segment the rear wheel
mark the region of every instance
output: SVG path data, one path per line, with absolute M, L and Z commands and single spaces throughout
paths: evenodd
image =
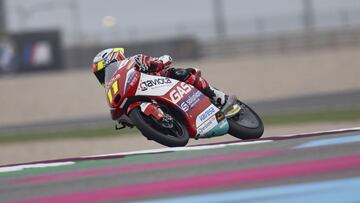
M 135 108 L 130 112 L 129 116 L 133 122 L 135 126 L 139 129 L 144 136 L 151 140 L 153 140 L 163 145 L 170 147 L 175 147 L 184 146 L 188 143 L 189 135 L 187 130 L 183 123 L 182 123 L 172 115 L 168 113 L 169 115 L 173 117 L 173 124 L 171 128 L 165 127 L 155 119 L 151 116 L 146 116 L 139 108 Z
M 228 119 L 230 129 L 229 130 L 229 134 L 240 139 L 256 139 L 261 137 L 264 131 L 264 126 L 261 119 L 260 118 L 251 108 L 244 103 L 237 101 L 237 102 L 241 107 L 241 111 L 236 115 L 235 116 Z

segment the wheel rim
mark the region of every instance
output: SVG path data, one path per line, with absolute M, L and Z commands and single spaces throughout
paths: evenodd
M 166 128 L 161 125 L 157 120 L 150 116 L 151 117 L 143 115 L 143 117 L 147 122 L 148 123 L 156 129 L 160 131 L 162 133 L 168 136 L 172 136 L 171 137 L 180 139 L 184 137 L 184 129 L 183 129 L 181 124 L 175 119 L 173 121 L 173 127 L 171 128 Z
M 168 135 L 179 138 L 182 137 L 184 137 L 184 132 L 181 126 L 178 122 L 179 121 L 174 120 L 173 127 L 171 128 L 164 128 L 168 131 L 167 135 Z
M 245 105 L 240 103 L 238 104 L 241 106 L 241 110 L 238 114 L 231 118 L 233 120 L 238 124 L 244 127 L 249 128 L 258 128 L 260 124 L 258 117 Z

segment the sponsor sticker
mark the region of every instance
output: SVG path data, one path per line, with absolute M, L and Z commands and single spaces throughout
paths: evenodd
M 192 86 L 187 84 L 183 82 L 181 82 L 180 85 L 176 86 L 170 93 L 170 99 L 171 99 L 173 103 L 178 103 L 184 96 L 190 92 L 193 88 Z
M 190 110 L 190 106 L 185 102 L 183 102 L 180 106 L 182 110 L 186 112 Z
M 168 78 L 154 78 L 156 79 L 151 79 L 143 81 L 141 81 L 140 87 L 141 91 L 147 91 L 149 89 L 154 89 L 170 85 L 173 82 Z
M 196 126 L 200 126 L 210 118 L 212 118 L 214 116 L 216 118 L 215 114 L 220 110 L 215 106 L 212 104 L 209 106 L 198 115 L 196 119 Z
M 204 96 L 200 91 L 196 90 L 193 93 L 187 97 L 186 99 L 182 100 L 183 101 L 180 106 L 181 106 L 182 109 L 187 112 L 188 111 L 194 107 Z M 186 106 L 187 107 L 186 110 L 182 107 Z
M 139 80 L 137 89 L 136 93 L 137 97 L 138 95 L 145 96 L 162 96 L 168 93 L 171 93 L 168 91 L 174 90 L 174 86 L 176 86 L 179 82 L 170 78 L 163 77 L 159 76 L 155 76 L 142 73 L 141 72 L 140 78 L 140 82 Z
M 189 97 L 186 101 L 186 102 L 191 108 L 195 106 L 201 99 L 204 95 L 199 91 L 198 90 L 196 91 L 192 94 Z
M 201 135 L 204 134 L 210 130 L 217 125 L 217 121 L 215 116 L 212 116 L 211 118 L 199 127 L 197 131 L 199 132 L 197 133 Z
M 206 120 L 216 112 L 214 111 L 216 111 L 214 107 L 211 106 L 211 107 L 207 109 L 201 114 L 199 116 L 200 121 L 202 122 Z

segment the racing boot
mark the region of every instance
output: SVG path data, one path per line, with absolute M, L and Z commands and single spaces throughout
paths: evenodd
M 211 99 L 214 104 L 219 107 L 226 117 L 231 117 L 235 115 L 240 112 L 241 108 L 237 103 L 237 99 L 235 95 L 233 95 L 227 96 L 226 94 L 219 90 L 211 86 L 205 79 L 201 77 L 201 73 L 199 70 L 200 74 L 191 74 L 190 76 L 186 81 L 186 83 L 193 85 L 195 87 Z
M 222 105 L 221 110 L 225 115 L 225 117 L 230 117 L 234 116 L 240 112 L 241 108 L 242 107 L 238 104 L 237 103 L 237 97 L 235 95 L 231 95 L 227 96 L 226 94 L 226 102 Z
M 209 85 L 209 88 L 203 93 L 207 95 L 207 96 L 211 96 L 210 98 L 212 99 L 213 103 L 219 107 L 221 111 L 225 114 L 225 117 L 230 117 L 234 116 L 238 113 L 239 113 L 241 109 L 240 105 L 237 104 L 237 97 L 234 95 L 227 95 L 221 91 Z M 211 92 L 210 94 L 208 93 Z

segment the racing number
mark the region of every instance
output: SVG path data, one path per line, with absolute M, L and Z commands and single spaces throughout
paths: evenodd
M 113 100 L 113 95 L 117 95 L 116 94 L 118 91 L 118 82 L 117 80 L 112 84 L 112 88 L 109 88 L 107 94 L 110 105 L 111 104 Z

